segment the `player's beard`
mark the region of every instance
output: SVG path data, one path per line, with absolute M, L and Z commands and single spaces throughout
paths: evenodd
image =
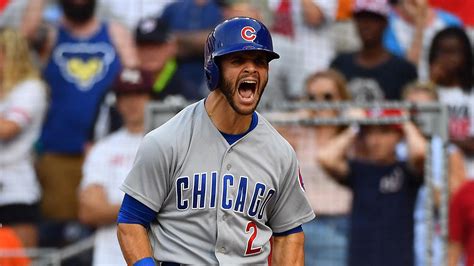
M 233 89 L 234 87 L 230 81 L 226 80 L 221 76 L 221 80 L 220 89 L 229 104 L 236 113 L 243 116 L 250 115 L 255 111 L 263 95 L 268 79 L 266 79 L 262 85 L 263 85 L 259 95 L 258 94 L 258 99 L 254 107 L 249 111 L 242 110 L 236 103 L 234 99 L 234 95 L 239 93 L 237 88 Z M 257 94 L 259 90 L 258 91 L 258 87 L 255 92 L 255 94 Z

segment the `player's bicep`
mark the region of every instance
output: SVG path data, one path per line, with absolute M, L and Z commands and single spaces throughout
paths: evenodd
M 139 149 L 133 166 L 127 177 L 121 187 L 123 191 L 150 208 L 157 212 L 159 211 L 164 200 L 167 196 L 169 192 L 170 184 L 169 180 L 170 176 L 170 169 L 172 154 L 172 148 L 163 141 L 157 141 L 151 136 L 147 135 L 143 140 Z

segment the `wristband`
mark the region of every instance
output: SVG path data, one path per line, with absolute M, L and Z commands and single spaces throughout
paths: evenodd
M 151 257 L 147 257 L 143 258 L 137 261 L 132 265 L 134 266 L 156 266 L 154 259 Z

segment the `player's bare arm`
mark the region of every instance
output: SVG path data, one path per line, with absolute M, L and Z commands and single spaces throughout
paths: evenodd
M 152 257 L 152 252 L 150 243 L 147 235 L 146 230 L 142 225 L 138 224 L 129 224 L 119 223 L 118 225 L 117 234 L 120 246 L 124 257 L 128 265 L 132 265 L 136 262 L 143 258 Z
M 272 265 L 304 265 L 304 232 L 292 234 L 285 236 L 275 236 L 273 239 Z

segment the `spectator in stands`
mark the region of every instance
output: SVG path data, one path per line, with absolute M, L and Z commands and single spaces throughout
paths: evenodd
M 44 229 L 40 231 L 43 245 L 59 246 L 65 244 L 64 227 L 70 223 L 77 224 L 77 201 L 76 192 L 82 176 L 81 171 L 86 141 L 100 102 L 116 76 L 121 66 L 136 66 L 138 62 L 132 36 L 119 24 L 100 21 L 94 14 L 96 0 L 59 0 L 64 15 L 57 26 L 46 25 L 46 35 L 36 36 L 40 32 L 41 16 L 44 0 L 31 1 L 25 14 L 22 28 L 27 36 L 32 39 L 47 37 L 39 43 L 44 43 L 39 55 L 44 65 L 43 74 L 51 89 L 51 102 L 39 141 L 38 173 L 44 191 L 41 204 L 43 217 L 45 218 Z
M 473 52 L 471 44 L 465 32 L 462 28 L 454 27 L 449 27 L 437 33 L 434 38 L 429 53 L 430 75 L 431 80 L 436 84 L 440 102 L 448 106 L 449 118 L 449 130 L 450 140 L 460 148 L 464 152 L 468 178 L 474 179 L 474 92 L 473 83 L 474 79 L 473 64 Z
M 274 48 L 279 52 L 282 60 L 272 65 L 272 74 L 269 78 L 268 88 L 260 106 L 283 100 L 295 100 L 301 98 L 305 93 L 305 80 L 310 74 L 327 69 L 331 60 L 334 55 L 334 48 L 331 36 L 331 27 L 336 13 L 337 1 L 315 0 L 268 0 L 269 9 L 273 12 L 273 24 L 271 28 Z
M 351 194 L 347 188 L 339 184 L 324 171 L 318 163 L 316 159 L 321 150 L 332 139 L 343 131 L 344 127 L 327 125 L 314 127 L 306 126 L 292 126 L 286 127 L 279 127 L 279 130 L 295 149 L 300 163 L 301 173 L 305 180 L 306 193 L 318 218 L 317 220 L 303 225 L 305 233 L 305 261 L 306 265 L 330 266 L 345 266 L 347 258 L 348 215 L 350 206 Z M 325 102 L 330 103 L 349 100 L 350 96 L 345 87 L 345 81 L 341 74 L 333 70 L 328 70 L 315 73 L 309 76 L 306 83 L 306 91 L 305 102 Z M 320 110 L 304 113 L 305 118 L 325 118 L 338 116 L 338 112 L 333 110 Z
M 15 30 L 3 27 L 0 31 L 0 226 L 11 226 L 16 232 L 25 246 L 30 247 L 37 245 L 37 225 L 39 221 L 40 214 L 39 210 L 40 188 L 34 169 L 32 155 L 33 145 L 38 137 L 47 107 L 47 94 L 46 87 L 40 79 L 40 75 L 31 58 L 27 41 Z
M 162 18 L 148 18 L 140 21 L 135 31 L 135 39 L 141 68 L 146 71 L 152 73 L 155 78 L 153 86 L 153 95 L 155 99 L 162 99 L 169 95 L 180 95 L 184 87 L 184 81 L 178 75 L 177 69 L 179 68 L 177 60 L 177 40 L 171 35 L 169 26 Z
M 448 266 L 458 266 L 464 260 L 464 265 L 469 266 L 474 264 L 474 216 L 472 215 L 474 212 L 474 180 L 470 180 L 462 185 L 461 187 L 452 198 L 450 205 L 449 220 L 449 235 L 448 258 Z
M 465 180 L 466 174 L 463 154 L 455 145 L 450 144 L 447 150 L 449 167 L 445 168 L 444 156 L 442 152 L 443 144 L 441 137 L 434 134 L 431 139 L 431 171 L 434 187 L 434 198 L 432 198 L 435 207 L 439 208 L 441 201 L 440 191 L 443 185 L 442 180 L 444 178 L 442 174 L 443 168 L 447 171 L 449 195 L 453 195 Z M 426 201 L 429 196 L 426 185 L 423 185 L 419 190 L 414 212 L 415 226 L 415 239 L 414 243 L 415 253 L 415 265 L 420 266 L 427 265 L 426 258 L 426 239 L 428 231 L 427 224 L 428 215 L 426 213 Z M 432 103 L 438 100 L 437 94 L 433 84 L 429 83 L 412 83 L 405 88 L 403 100 L 415 103 Z M 441 233 L 441 222 L 438 211 L 434 211 L 432 247 L 432 265 L 443 265 L 442 257 L 443 253 L 443 241 Z M 405 157 L 406 146 L 404 142 L 398 147 L 400 157 Z
M 144 19 L 148 17 L 153 17 L 160 16 L 165 6 L 169 4 L 179 0 L 161 0 L 157 1 L 143 0 L 98 0 L 98 9 L 100 17 L 105 17 L 109 19 L 113 19 L 118 21 L 124 24 L 129 30 L 133 31 L 139 24 L 140 20 Z
M 240 16 L 244 16 L 254 18 L 258 20 L 263 21 L 262 13 L 259 5 L 257 5 L 256 0 L 218 0 L 217 2 L 221 7 L 222 12 L 224 19 L 228 19 L 234 17 Z
M 387 25 L 387 18 L 389 10 L 389 6 L 385 0 L 376 1 L 362 0 L 356 0 L 353 12 L 354 17 L 357 28 L 362 44 L 361 50 L 356 52 L 338 55 L 335 60 L 331 63 L 331 67 L 335 68 L 344 74 L 349 83 L 348 86 L 354 100 L 359 101 L 390 100 L 400 100 L 403 87 L 412 81 L 416 80 L 417 75 L 415 66 L 404 59 L 392 54 L 383 47 L 382 39 L 384 31 Z
M 449 26 L 461 26 L 461 21 L 455 16 L 442 10 L 433 8 L 429 6 L 428 0 L 398 0 L 389 16 L 389 23 L 384 38 L 384 44 L 387 49 L 394 54 L 405 58 L 414 64 L 418 66 L 418 72 L 420 80 L 424 81 L 428 80 L 428 52 L 431 41 L 434 35 L 440 30 Z
M 349 235 L 349 254 L 348 261 L 350 266 L 367 265 L 413 265 L 414 261 L 413 250 L 413 212 L 418 189 L 422 182 L 422 174 L 426 145 L 426 141 L 411 122 L 406 122 L 402 124 L 361 126 L 360 136 L 365 147 L 364 153 L 348 160 L 347 152 L 356 138 L 357 130 L 351 128 L 339 135 L 324 146 L 319 154 L 318 159 L 324 169 L 340 182 L 348 186 L 353 192 L 352 212 L 350 221 L 351 227 Z M 397 117 L 402 115 L 400 110 L 394 109 L 373 109 L 367 112 L 369 118 Z M 396 145 L 403 138 L 407 141 L 408 156 L 406 161 L 397 161 L 396 152 Z
M 86 158 L 83 168 L 83 178 L 80 185 L 79 202 L 79 218 L 84 223 L 98 227 L 95 240 L 93 260 L 93 265 L 125 265 L 116 234 L 116 219 L 124 193 L 119 188 L 132 166 L 137 151 L 144 132 L 144 115 L 145 107 L 150 98 L 152 87 L 151 77 L 145 72 L 132 69 L 123 69 L 112 89 L 117 97 L 117 106 L 125 125 L 118 131 L 106 137 L 93 146 Z
M 189 100 L 199 100 L 208 92 L 202 70 L 204 54 L 204 45 L 207 37 L 212 28 L 222 21 L 222 16 L 220 8 L 214 0 L 183 0 L 172 3 L 165 7 L 161 17 L 165 23 L 167 23 L 177 43 L 177 58 L 178 66 L 176 75 L 183 83 L 180 94 Z

